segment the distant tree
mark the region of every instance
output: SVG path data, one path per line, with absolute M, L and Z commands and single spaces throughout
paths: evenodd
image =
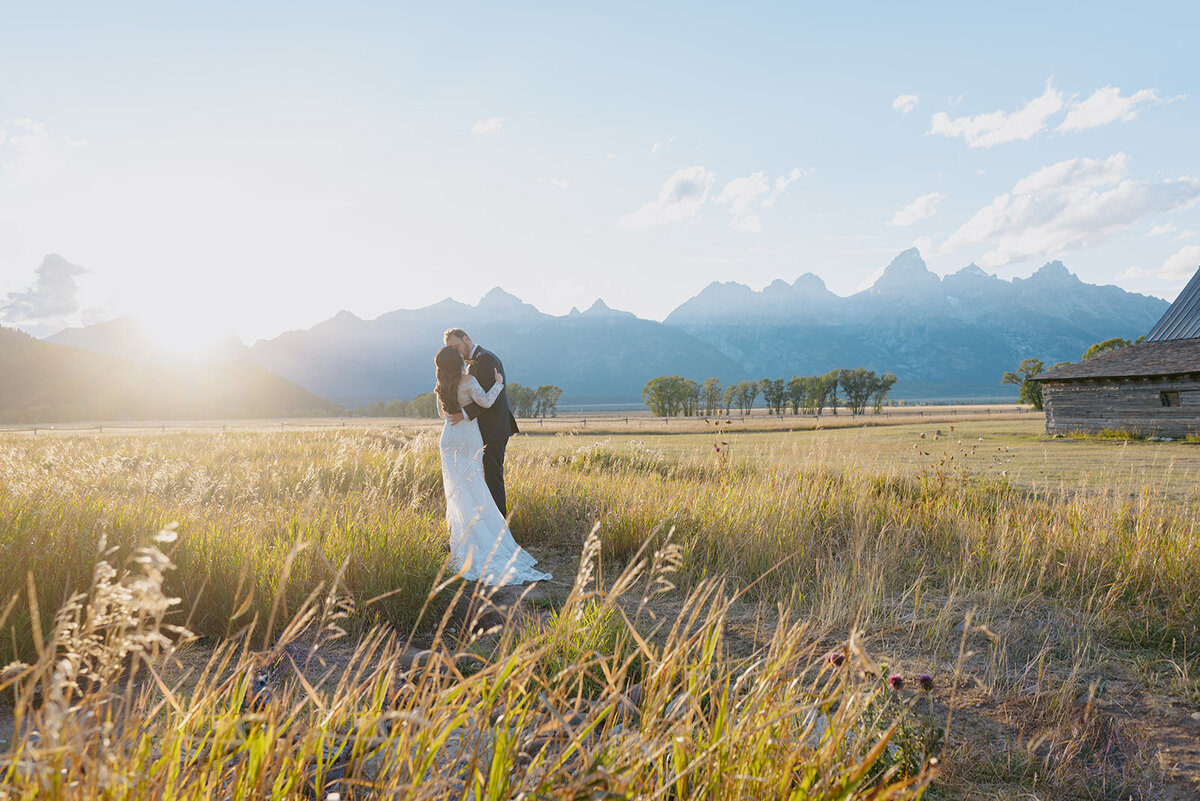
M 765 378 L 760 380 L 759 386 L 769 413 L 780 415 L 787 403 L 788 395 L 788 388 L 783 379 L 771 379 Z
M 740 381 L 737 385 L 737 403 L 743 415 L 748 415 L 751 411 L 760 390 L 759 383 L 752 381 Z
M 557 417 L 557 404 L 562 394 L 563 390 L 555 385 L 542 385 L 537 388 L 535 395 L 535 414 L 543 418 L 547 416 Z
M 878 378 L 873 389 L 873 405 L 876 415 L 880 412 L 887 395 L 898 380 L 894 374 L 888 372 Z
M 805 405 L 806 398 L 809 390 L 810 377 L 804 376 L 793 376 L 787 385 L 787 401 L 791 406 L 794 415 L 799 415 L 801 407 Z
M 698 410 L 700 395 L 700 385 L 695 381 L 676 375 L 656 377 L 647 382 L 643 389 L 642 398 L 653 415 L 665 417 L 682 415 L 689 416 L 694 415 Z
M 522 418 L 533 418 L 536 405 L 536 390 L 514 382 L 507 385 L 505 391 L 512 411 L 515 417 Z
M 664 417 L 670 416 L 675 402 L 674 396 L 675 388 L 674 376 L 661 376 L 648 380 L 642 391 L 642 399 L 653 416 Z
M 702 385 L 695 381 L 690 379 L 684 379 L 684 414 L 687 416 L 694 416 L 699 413 L 702 391 Z
M 822 386 L 822 398 L 818 408 L 818 416 L 826 405 L 831 407 L 834 415 L 837 415 L 837 408 L 839 400 L 838 395 L 838 388 L 841 370 L 834 369 L 821 376 Z
M 407 403 L 405 409 L 404 416 L 410 417 L 431 418 L 436 418 L 440 416 L 440 411 L 436 397 L 435 392 L 428 392 L 417 396 Z
M 703 383 L 701 389 L 701 405 L 706 416 L 711 416 L 716 414 L 721 408 L 723 400 L 723 391 L 720 382 L 717 378 L 709 377 Z
M 390 400 L 387 404 L 384 410 L 384 416 L 393 418 L 398 417 L 403 417 L 406 403 L 398 400 Z
M 872 371 L 862 367 L 839 370 L 838 382 L 844 391 L 853 416 L 863 413 L 878 380 L 878 376 Z
M 1043 410 L 1042 388 L 1040 382 L 1033 380 L 1035 376 L 1044 372 L 1044 365 L 1041 360 L 1034 358 L 1026 358 L 1020 363 L 1017 372 L 1005 372 L 1002 378 L 1002 384 L 1011 384 L 1020 386 L 1020 401 L 1032 405 L 1035 410 Z
M 824 376 L 819 375 L 805 377 L 805 394 L 803 402 L 803 407 L 808 414 L 819 415 L 826 401 L 828 393 Z
M 726 416 L 728 415 L 733 405 L 735 405 L 737 399 L 738 387 L 736 383 L 734 384 L 730 384 L 724 391 L 724 404 Z
M 1123 338 L 1118 337 L 1114 337 L 1092 345 L 1082 354 L 1082 360 L 1086 361 L 1104 353 L 1126 347 L 1134 343 Z

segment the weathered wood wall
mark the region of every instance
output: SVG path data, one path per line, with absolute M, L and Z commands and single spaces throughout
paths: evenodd
M 1046 433 L 1096 433 L 1105 429 L 1127 431 L 1145 435 L 1177 438 L 1200 434 L 1200 373 L 1187 376 L 1135 378 L 1093 378 L 1043 382 L 1043 396 L 1046 412 Z M 1162 406 L 1161 392 L 1196 392 L 1192 396 L 1182 396 L 1184 405 L 1176 407 Z

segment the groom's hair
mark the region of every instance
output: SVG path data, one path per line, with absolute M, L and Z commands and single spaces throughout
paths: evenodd
M 462 339 L 468 339 L 469 337 L 467 333 L 461 328 L 452 328 L 444 331 L 444 342 L 448 342 L 449 338 L 453 336 Z

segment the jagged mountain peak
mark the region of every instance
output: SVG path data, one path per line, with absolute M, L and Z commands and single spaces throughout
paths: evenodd
M 606 304 L 603 300 L 598 298 L 586 311 L 582 312 L 582 316 L 595 317 L 635 317 L 632 313 L 613 309 Z
M 1071 280 L 1077 282 L 1081 281 L 1075 274 L 1070 272 L 1061 260 L 1054 260 L 1045 264 L 1034 273 L 1030 278 L 1036 278 L 1062 280 Z
M 497 286 L 490 290 L 483 296 L 478 304 L 480 308 L 502 305 L 510 306 L 519 305 L 526 305 L 520 298 L 504 290 L 501 287 Z
M 476 307 L 479 313 L 490 319 L 499 317 L 510 318 L 515 316 L 523 318 L 538 316 L 543 314 L 533 306 L 499 287 L 495 287 L 482 297 Z
M 869 290 L 871 294 L 883 294 L 920 295 L 936 293 L 940 289 L 941 279 L 929 269 L 916 247 L 903 251 L 893 259 Z
M 981 268 L 976 263 L 971 262 L 952 275 L 967 277 L 976 277 L 997 278 L 997 276 L 988 273 Z

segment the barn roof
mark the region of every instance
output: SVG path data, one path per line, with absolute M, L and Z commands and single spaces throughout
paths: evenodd
M 1104 353 L 1089 360 L 1062 366 L 1036 376 L 1039 381 L 1069 380 L 1091 378 L 1149 376 L 1200 373 L 1200 336 L 1186 339 L 1173 339 L 1153 342 L 1147 341 Z
M 1188 284 L 1156 324 L 1146 336 L 1145 341 L 1152 342 L 1186 339 L 1200 337 L 1200 270 L 1199 268 Z

